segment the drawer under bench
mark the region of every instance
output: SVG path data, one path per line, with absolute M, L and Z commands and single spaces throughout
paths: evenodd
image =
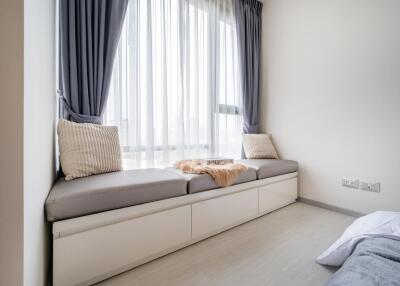
M 284 175 L 210 191 L 162 201 L 92 215 L 80 218 L 53 223 L 53 286 L 90 285 L 125 271 L 206 238 L 277 209 L 294 202 L 297 197 L 297 172 Z M 99 222 L 104 218 L 104 226 Z

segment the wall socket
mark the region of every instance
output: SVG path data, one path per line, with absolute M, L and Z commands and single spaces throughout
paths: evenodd
M 364 181 L 360 181 L 357 179 L 342 178 L 342 186 L 352 188 L 379 193 L 380 193 L 380 184 L 379 182 L 373 183 L 366 182 Z
M 342 186 L 358 189 L 359 187 L 359 180 L 357 179 L 342 178 Z
M 379 182 L 375 183 L 370 183 L 362 181 L 360 181 L 359 189 L 367 191 L 375 192 L 379 193 L 380 191 L 380 184 Z

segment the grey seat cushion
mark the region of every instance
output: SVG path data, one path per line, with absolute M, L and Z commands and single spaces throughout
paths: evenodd
M 219 188 L 219 187 L 211 176 L 207 174 L 187 174 L 178 169 L 172 168 L 167 168 L 167 169 L 175 172 L 186 178 L 188 182 L 187 189 L 188 187 L 188 193 L 191 194 L 203 191 Z M 247 182 L 257 180 L 256 170 L 250 167 L 247 171 L 241 173 L 236 179 L 233 185 Z
M 266 159 L 246 159 L 238 161 L 248 166 L 255 169 L 257 173 L 257 179 L 263 179 L 275 176 L 296 172 L 298 168 L 298 162 L 290 160 Z
M 187 193 L 187 182 L 185 178 L 173 172 L 161 169 L 143 169 L 139 170 L 124 171 L 98 175 L 67 181 L 62 178 L 58 180 L 48 196 L 45 206 L 48 221 L 52 222 L 120 208 L 151 202 L 184 195 Z

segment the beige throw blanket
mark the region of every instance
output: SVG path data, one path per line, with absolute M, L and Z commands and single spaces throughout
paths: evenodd
M 247 168 L 245 165 L 237 163 L 231 163 L 220 165 L 203 165 L 201 160 L 181 160 L 183 161 L 178 161 L 175 165 L 176 168 L 181 169 L 184 173 L 201 174 L 209 174 L 214 180 L 218 186 L 222 187 L 226 187 L 232 185 L 236 178 L 243 172 L 247 170 Z

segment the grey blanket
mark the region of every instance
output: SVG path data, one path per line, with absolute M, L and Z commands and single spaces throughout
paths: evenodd
M 330 279 L 325 286 L 370 286 L 381 285 L 400 286 L 400 241 L 388 238 L 380 237 L 373 238 L 366 238 L 359 243 L 352 254 L 343 265 Z

